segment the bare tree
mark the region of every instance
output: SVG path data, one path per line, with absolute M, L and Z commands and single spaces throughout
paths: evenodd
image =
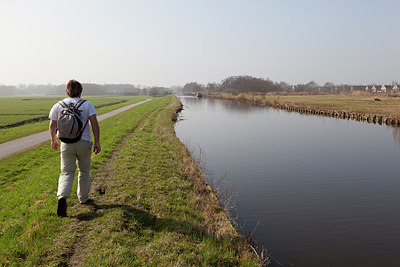
M 149 95 L 151 95 L 155 97 L 155 96 L 160 94 L 159 89 L 158 91 L 158 87 L 152 87 L 149 91 Z

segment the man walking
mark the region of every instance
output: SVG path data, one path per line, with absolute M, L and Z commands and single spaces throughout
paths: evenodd
M 77 194 L 81 204 L 87 204 L 91 202 L 89 195 L 91 183 L 90 173 L 92 140 L 88 121 L 90 121 L 94 137 L 94 143 L 93 150 L 97 155 L 101 150 L 99 136 L 100 134 L 99 125 L 96 117 L 97 113 L 93 105 L 90 101 L 80 99 L 83 88 L 81 84 L 75 80 L 70 80 L 67 85 L 66 90 L 68 97 L 54 105 L 51 110 L 49 115 L 50 121 L 49 129 L 51 140 L 51 146 L 56 151 L 60 145 L 61 167 L 61 173 L 59 177 L 57 194 L 58 202 L 57 214 L 61 217 L 66 217 L 67 204 L 66 201 L 70 194 L 72 187 L 77 164 L 79 170 Z M 71 134 L 76 133 L 76 137 L 72 138 L 61 136 L 64 126 L 69 121 L 72 128 L 67 134 Z M 58 136 L 61 141 L 61 147 L 57 138 Z

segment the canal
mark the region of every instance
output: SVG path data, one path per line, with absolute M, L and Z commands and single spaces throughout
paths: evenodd
M 235 208 L 239 223 L 246 232 L 253 232 L 253 238 L 259 246 L 264 246 L 274 258 L 286 266 L 378 266 L 400 266 L 400 161 L 399 129 L 348 120 L 308 115 L 216 99 L 181 97 L 184 108 L 180 120 L 174 128 L 181 141 L 193 149 L 195 158 L 202 154 L 202 162 L 206 165 L 208 179 L 215 182 L 225 176 L 223 182 L 237 201 Z M 280 266 L 274 262 L 269 266 Z

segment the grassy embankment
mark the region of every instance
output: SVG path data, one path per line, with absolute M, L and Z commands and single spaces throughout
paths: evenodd
M 26 120 L 41 117 L 46 117 L 44 120 L 26 124 L 11 128 L 0 129 L 0 143 L 6 142 L 18 138 L 39 132 L 47 130 L 49 122 L 47 118 L 49 112 L 54 103 L 66 97 L 0 97 L 0 126 L 16 123 Z M 127 105 L 139 102 L 148 98 L 147 96 L 136 96 L 132 97 L 128 96 L 103 96 L 95 97 L 84 97 L 83 98 L 91 101 L 99 114 L 102 114 Z
M 76 182 L 68 202 L 68 218 L 59 218 L 55 215 L 57 183 L 59 168 L 59 155 L 47 144 L 0 161 L 1 182 L 0 187 L 0 264 L 59 265 L 71 264 L 98 265 L 153 265 L 157 266 L 190 265 L 256 266 L 260 263 L 247 244 L 232 228 L 217 200 L 208 188 L 202 176 L 187 150 L 176 138 L 171 120 L 171 115 L 179 104 L 175 98 L 165 97 L 156 99 L 100 123 L 101 133 L 102 153 L 92 156 L 92 195 L 95 204 L 88 206 L 78 204 L 75 194 Z
M 223 93 L 215 95 L 208 95 L 206 96 L 234 100 L 242 102 L 249 102 L 258 105 L 274 106 L 292 111 L 297 111 L 305 113 L 317 114 L 327 116 L 356 119 L 371 122 L 379 123 L 379 119 L 382 123 L 391 124 L 400 124 L 400 98 L 389 95 L 377 95 L 356 93 L 352 94 L 326 95 L 328 94 L 310 95 L 297 95 L 289 94 L 285 95 L 269 94 L 243 94 L 235 95 Z M 377 98 L 380 100 L 375 100 Z

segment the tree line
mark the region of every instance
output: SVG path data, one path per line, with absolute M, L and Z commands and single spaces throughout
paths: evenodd
M 167 88 L 161 87 L 143 87 L 137 86 L 130 84 L 103 84 L 83 83 L 82 85 L 84 89 L 84 95 L 149 95 L 164 95 L 172 92 Z M 36 94 L 39 95 L 65 95 L 66 84 L 57 85 L 45 84 L 46 85 L 21 84 L 17 86 L 3 85 L 0 84 L 0 96 L 30 95 Z
M 364 86 L 355 86 L 347 84 L 336 84 L 328 82 L 323 85 L 320 85 L 314 81 L 311 81 L 305 84 L 301 84 L 291 85 L 285 82 L 275 82 L 268 79 L 254 77 L 245 75 L 239 76 L 231 76 L 221 81 L 221 83 L 209 83 L 206 85 L 200 84 L 196 82 L 191 82 L 184 85 L 181 92 L 185 93 L 204 92 L 218 92 L 235 93 L 233 94 L 242 93 L 259 92 L 263 93 L 276 92 L 310 92 L 333 93 L 350 92 L 354 88 L 358 88 L 355 90 L 363 90 Z M 393 80 L 392 85 L 399 84 L 399 83 Z

